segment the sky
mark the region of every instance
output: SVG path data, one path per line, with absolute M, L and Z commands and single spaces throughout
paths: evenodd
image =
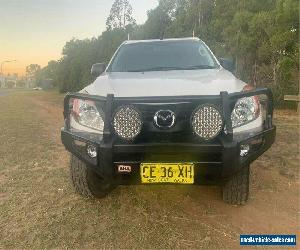
M 106 29 L 105 25 L 106 19 L 109 14 L 111 6 L 115 0 L 0 0 L 0 63 L 6 60 L 15 60 L 17 61 L 3 64 L 3 73 L 17 73 L 20 75 L 24 74 L 26 66 L 32 63 L 36 63 L 45 66 L 51 60 L 56 60 L 60 58 L 62 49 L 65 43 L 73 38 L 83 39 L 88 38 L 97 37 Z M 138 24 L 144 23 L 147 17 L 147 11 L 156 7 L 159 1 L 155 0 L 129 0 L 133 8 L 133 14 Z

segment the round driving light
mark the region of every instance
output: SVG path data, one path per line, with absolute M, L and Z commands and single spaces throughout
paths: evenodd
M 97 156 L 97 148 L 93 145 L 88 145 L 87 148 L 87 154 L 92 158 L 98 157 Z
M 223 122 L 222 117 L 220 113 L 217 108 L 212 105 L 208 104 L 204 104 L 196 108 L 192 115 L 191 120 L 191 124 L 194 132 L 200 137 L 205 140 L 209 140 L 215 138 L 221 131 L 223 126 Z
M 240 145 L 240 156 L 244 157 L 247 156 L 250 150 L 250 145 L 248 144 L 244 144 Z
M 113 120 L 113 126 L 115 131 L 117 135 L 123 139 L 127 140 L 131 140 L 135 138 L 141 131 L 142 127 L 142 122 L 140 113 L 138 112 L 134 106 L 121 106 L 115 113 Z

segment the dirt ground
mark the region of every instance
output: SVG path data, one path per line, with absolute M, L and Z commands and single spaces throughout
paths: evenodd
M 299 119 L 296 112 L 288 111 L 275 111 L 275 120 L 278 130 L 276 143 L 269 151 L 251 165 L 251 195 L 248 204 L 244 206 L 231 206 L 222 202 L 220 187 L 213 186 L 121 186 L 103 200 L 87 200 L 75 194 L 70 182 L 68 168 L 69 156 L 60 142 L 60 128 L 63 124 L 62 113 L 62 104 L 63 96 L 52 92 L 17 91 L 19 92 L 8 92 L 0 96 L 0 249 L 13 248 L 83 248 L 87 249 L 96 248 L 184 248 L 239 249 L 239 234 L 297 234 L 299 239 L 300 192 L 299 179 Z

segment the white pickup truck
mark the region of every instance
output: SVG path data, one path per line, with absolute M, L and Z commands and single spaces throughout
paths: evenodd
M 70 93 L 66 95 L 64 105 L 65 126 L 61 130 L 62 141 L 67 150 L 71 152 L 71 174 L 73 183 L 77 192 L 86 197 L 103 197 L 119 184 L 178 184 L 186 185 L 212 183 L 221 184 L 223 191 L 223 200 L 231 204 L 243 204 L 247 201 L 249 192 L 249 165 L 271 146 L 275 139 L 276 128 L 272 123 L 273 107 L 271 90 L 265 88 L 255 89 L 235 77 L 230 71 L 233 71 L 233 63 L 227 59 L 217 59 L 204 42 L 197 38 L 126 41 L 118 48 L 108 65 L 101 63 L 94 64 L 91 72 L 97 79 L 79 93 Z

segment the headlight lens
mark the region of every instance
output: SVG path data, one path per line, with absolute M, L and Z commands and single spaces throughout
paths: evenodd
M 104 124 L 103 117 L 103 112 L 97 108 L 95 102 L 90 100 L 74 99 L 72 99 L 72 109 L 71 113 L 70 122 L 71 128 L 88 132 L 101 133 L 103 133 Z
M 222 117 L 218 109 L 211 105 L 207 104 L 198 107 L 193 113 L 191 120 L 191 124 L 194 131 L 198 136 L 205 140 L 209 140 L 212 139 L 218 135 L 222 129 L 223 125 L 223 122 Z
M 232 125 L 233 129 L 234 128 L 244 125 L 256 119 L 259 115 L 259 104 L 258 97 L 254 96 L 252 97 L 247 97 L 239 99 L 235 105 L 231 115 Z
M 136 109 L 135 107 L 131 106 L 121 106 L 116 112 L 113 119 L 113 126 L 115 131 L 120 138 L 127 140 L 131 140 L 135 138 L 140 132 L 142 128 L 142 122 L 140 114 Z

